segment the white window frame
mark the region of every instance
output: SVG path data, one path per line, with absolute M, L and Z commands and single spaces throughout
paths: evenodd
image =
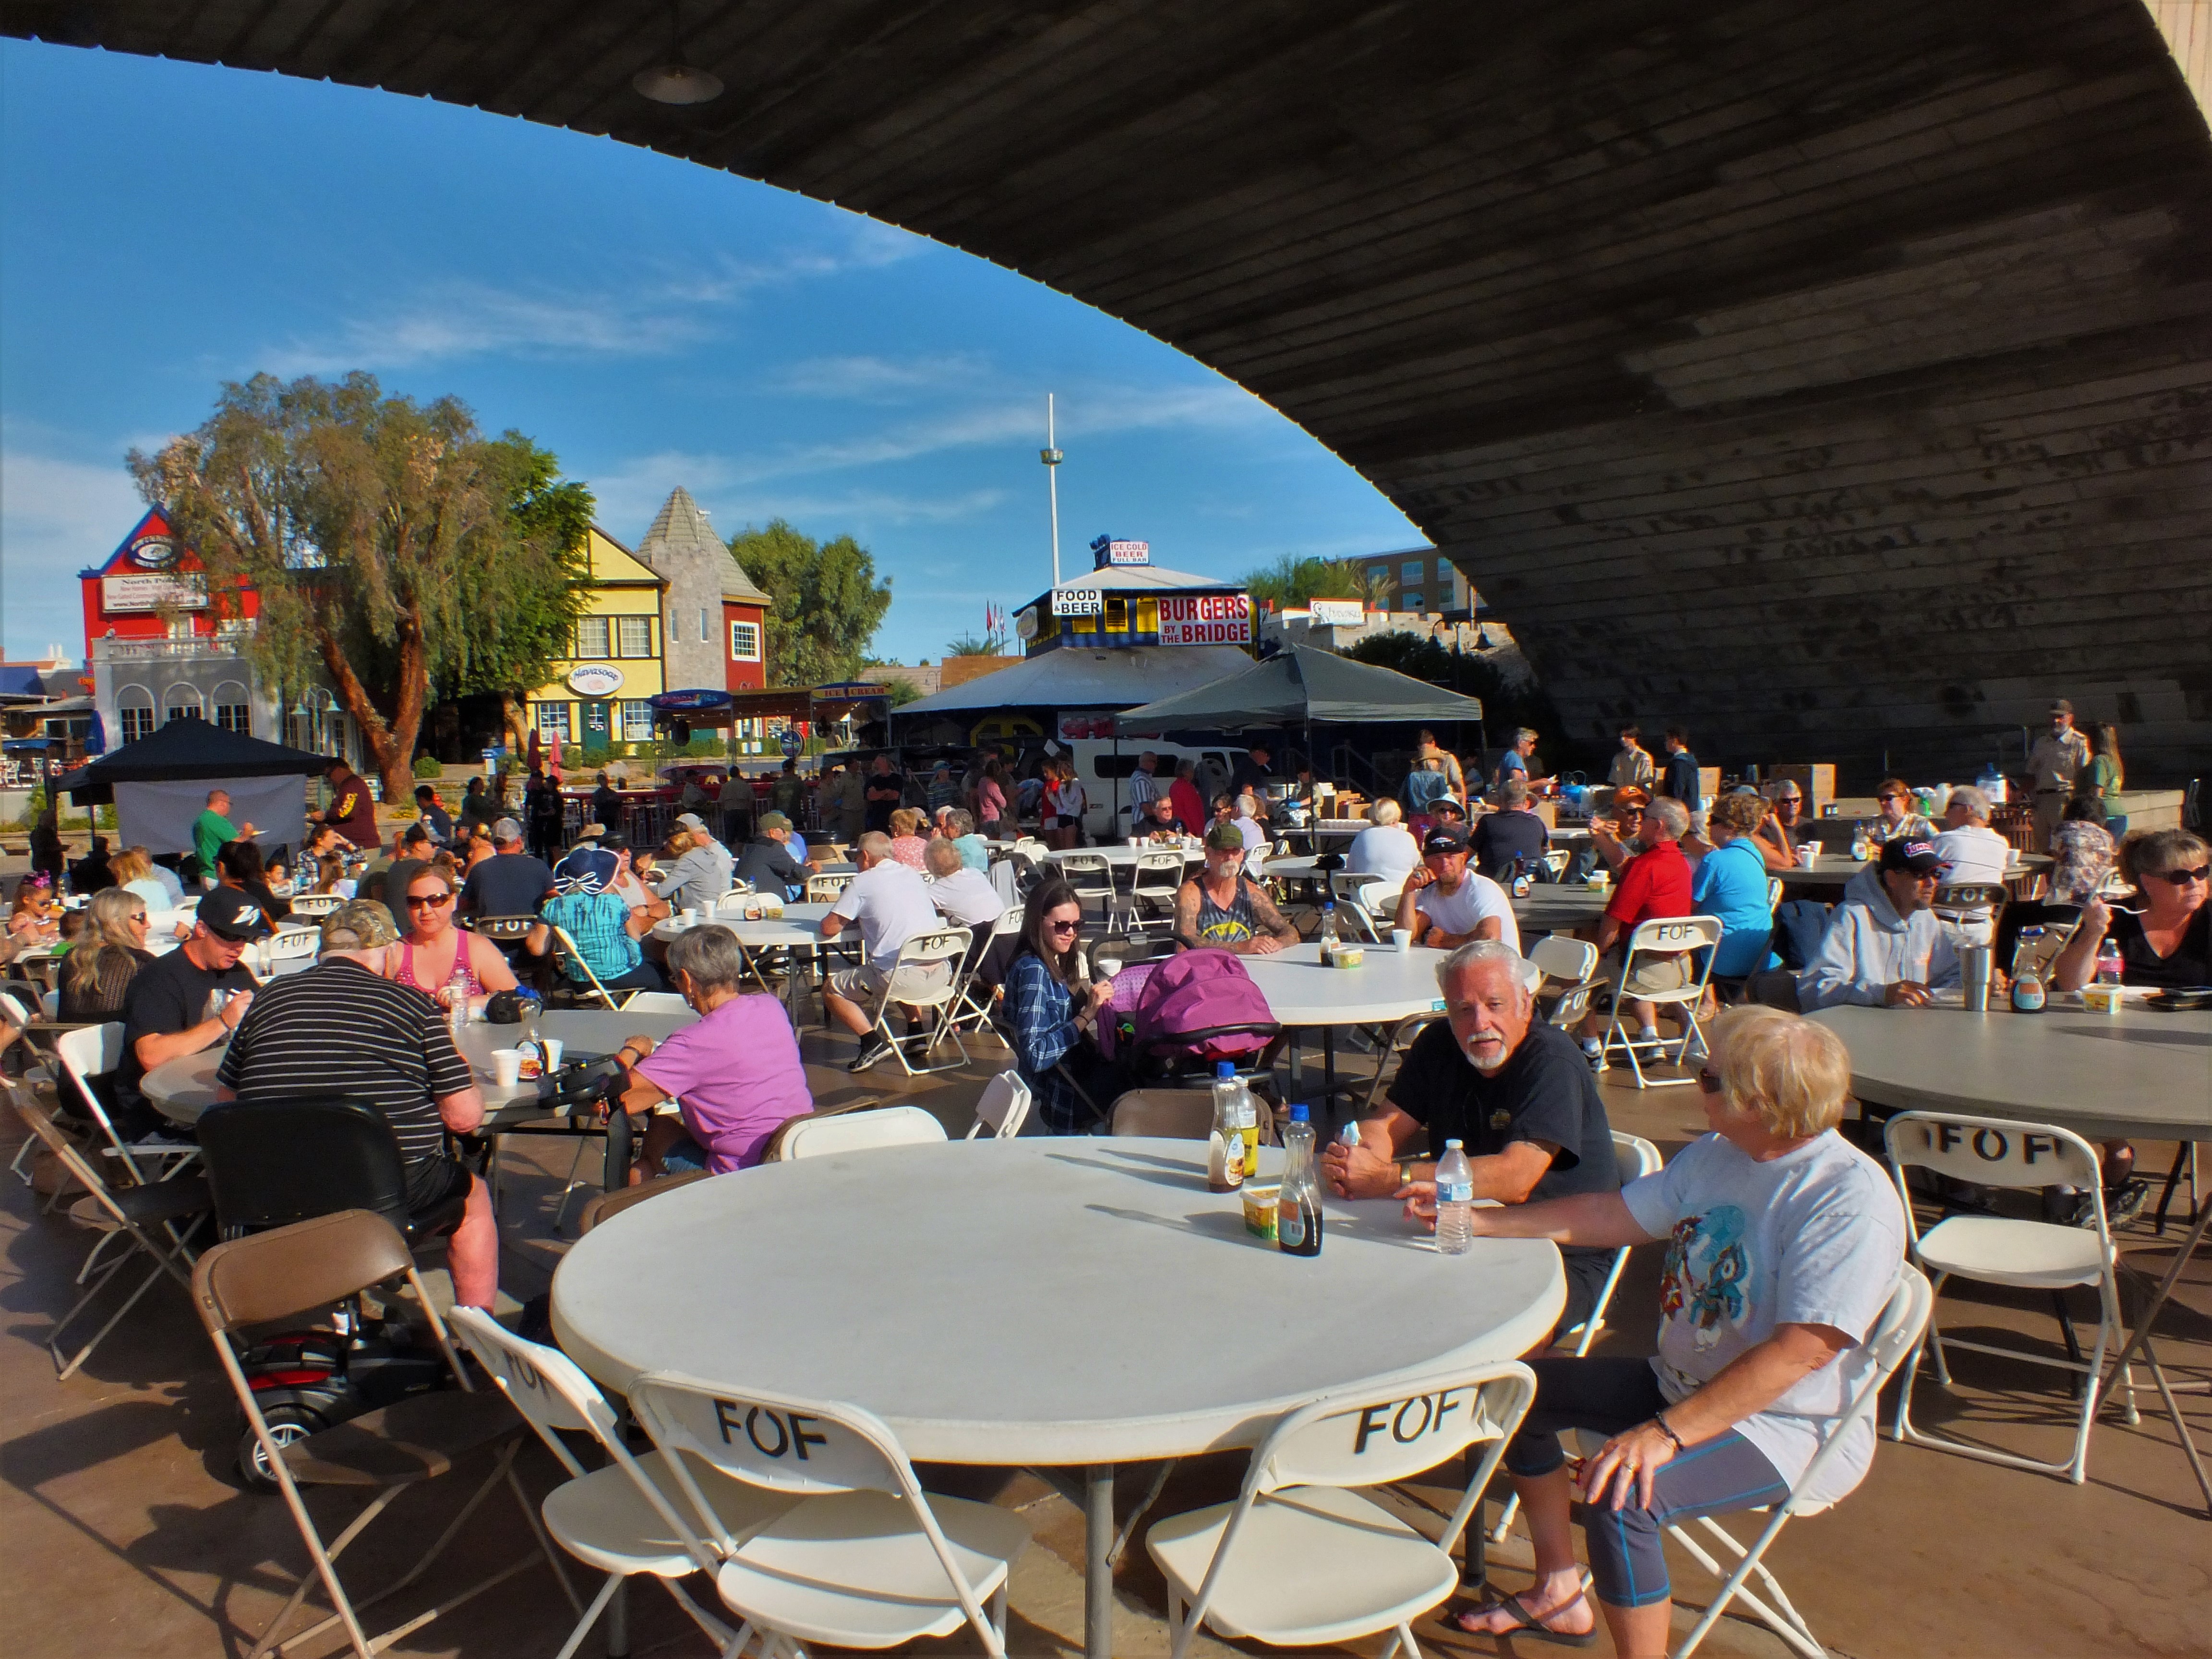
M 625 616 L 613 618 L 615 656 L 619 659 L 650 659 L 653 654 L 653 626 L 655 619 L 653 616 Z M 633 649 L 635 631 L 642 628 L 642 647 Z
M 532 708 L 535 726 L 541 737 L 549 738 L 558 735 L 564 742 L 573 741 L 571 706 L 567 701 L 536 702 Z
M 206 718 L 206 699 L 198 688 L 184 683 L 171 685 L 164 695 L 161 704 L 162 725 L 179 718 Z
M 730 624 L 730 650 L 732 661 L 757 662 L 761 660 L 761 624 L 751 621 L 732 620 Z M 746 648 L 743 636 L 750 636 L 750 648 Z
M 213 720 L 219 727 L 247 736 L 252 736 L 251 695 L 244 683 L 233 680 L 219 683 L 210 695 L 209 701 L 214 710 Z
M 612 644 L 612 619 L 605 616 L 586 616 L 577 618 L 574 657 L 580 660 L 604 660 L 611 658 Z
M 624 699 L 619 704 L 619 718 L 621 728 L 621 740 L 626 742 L 650 741 L 653 735 L 653 708 L 648 699 Z
M 125 744 L 151 735 L 161 723 L 161 709 L 149 689 L 135 684 L 118 688 L 117 694 L 117 709 L 119 739 Z

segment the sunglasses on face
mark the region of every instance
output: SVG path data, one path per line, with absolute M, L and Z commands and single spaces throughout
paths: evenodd
M 441 908 L 451 902 L 452 895 L 448 891 L 434 894 L 419 896 L 409 895 L 405 902 L 410 908 Z
M 149 916 L 147 912 L 142 911 L 132 913 L 128 919 L 132 923 L 143 925 L 149 921 Z
M 1076 921 L 1048 921 L 1044 925 L 1046 931 L 1055 933 L 1073 933 L 1079 929 L 1080 922 Z
M 1895 804 L 1901 800 L 1902 797 L 1893 794 L 1882 794 L 1876 797 L 1878 804 Z
M 2147 872 L 2176 886 L 2212 880 L 2212 865 L 2193 868 L 2161 872 Z

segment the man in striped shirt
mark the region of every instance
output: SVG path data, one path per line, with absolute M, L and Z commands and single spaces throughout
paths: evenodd
M 422 1216 L 466 1194 L 463 1219 L 449 1242 L 449 1264 L 458 1302 L 490 1310 L 496 1292 L 498 1237 L 488 1187 L 446 1151 L 446 1134 L 475 1130 L 485 1112 L 469 1066 L 453 1046 L 443 1012 L 428 994 L 383 977 L 383 957 L 396 939 L 389 911 L 376 901 L 356 900 L 339 907 L 322 921 L 320 961 L 312 970 L 270 981 L 255 997 L 216 1073 L 221 1096 L 251 1100 L 339 1097 L 369 1103 L 391 1122 L 404 1161 L 410 1213 Z

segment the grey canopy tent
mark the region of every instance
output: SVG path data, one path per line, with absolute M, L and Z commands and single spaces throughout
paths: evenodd
M 1236 731 L 1298 727 L 1317 723 L 1480 721 L 1484 714 L 1480 700 L 1452 692 L 1389 669 L 1358 662 L 1316 647 L 1295 646 L 1195 690 L 1127 710 L 1115 723 L 1120 736 L 1158 736 L 1173 730 Z
M 171 720 L 149 736 L 60 776 L 54 787 L 81 806 L 113 804 L 118 814 L 117 830 L 124 845 L 139 844 L 157 854 L 191 851 L 191 827 L 211 789 L 222 787 L 233 797 L 234 822 L 254 823 L 264 847 L 296 842 L 304 832 L 304 776 L 323 772 L 331 757 L 252 738 L 200 719 Z

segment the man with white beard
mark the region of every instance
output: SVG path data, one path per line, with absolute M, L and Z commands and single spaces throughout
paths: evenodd
M 1431 1180 L 1448 1140 L 1459 1140 L 1472 1168 L 1474 1197 L 1513 1205 L 1583 1193 L 1617 1193 L 1620 1186 L 1609 1126 L 1594 1074 L 1570 1035 L 1534 1018 L 1534 968 L 1502 940 L 1478 940 L 1454 950 L 1437 971 L 1448 1020 L 1430 1025 L 1409 1047 L 1381 1110 L 1360 1121 L 1358 1146 L 1331 1146 L 1322 1158 L 1323 1176 L 1338 1196 L 1353 1198 L 1393 1197 L 1411 1182 Z M 1563 1246 L 1568 1297 L 1558 1329 L 1568 1329 L 1588 1317 L 1610 1267 L 1610 1249 Z

